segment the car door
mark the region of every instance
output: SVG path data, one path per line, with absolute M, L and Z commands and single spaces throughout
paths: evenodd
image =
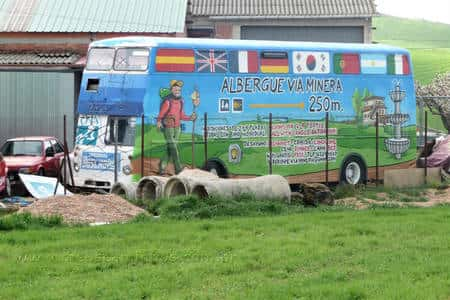
M 48 176 L 56 176 L 59 164 L 58 160 L 56 159 L 55 158 L 55 154 L 56 154 L 52 144 L 51 145 L 50 140 L 46 140 L 45 142 L 44 140 L 44 156 L 45 154 L 44 165 L 45 175 Z
M 62 159 L 63 159 L 64 155 L 64 149 L 61 143 L 57 140 L 55 139 L 51 139 L 53 140 L 50 140 L 51 143 L 55 152 L 54 156 L 55 174 L 56 175 L 58 174 Z

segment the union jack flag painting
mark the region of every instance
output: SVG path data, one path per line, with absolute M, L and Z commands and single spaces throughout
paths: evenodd
M 228 60 L 226 51 L 219 51 L 211 49 L 212 50 L 199 50 L 195 51 L 196 65 L 196 69 L 198 72 L 217 73 L 222 73 L 227 72 L 228 68 L 227 69 Z

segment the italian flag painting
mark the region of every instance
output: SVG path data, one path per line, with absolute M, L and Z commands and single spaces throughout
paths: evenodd
M 410 69 L 408 59 L 409 58 L 405 55 L 388 55 L 387 60 L 387 62 L 388 74 L 393 75 L 407 75 L 410 73 Z

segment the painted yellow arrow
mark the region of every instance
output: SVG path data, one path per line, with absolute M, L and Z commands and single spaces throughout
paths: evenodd
M 249 104 L 250 108 L 297 108 L 304 109 L 305 105 L 304 102 L 299 102 L 301 103 L 273 103 L 255 104 Z

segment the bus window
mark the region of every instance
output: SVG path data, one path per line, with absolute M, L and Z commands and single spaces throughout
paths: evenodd
M 111 145 L 115 143 L 114 132 L 114 123 L 117 119 L 118 130 L 117 135 L 117 143 L 124 146 L 134 146 L 135 133 L 136 129 L 135 124 L 135 119 L 131 118 L 115 117 L 111 116 L 108 120 L 107 130 L 105 142 L 106 145 Z
M 94 48 L 90 49 L 87 61 L 86 68 L 88 70 L 96 70 L 101 71 L 110 70 L 112 67 L 114 59 L 114 49 L 108 48 Z
M 114 64 L 114 69 L 120 71 L 143 71 L 147 70 L 148 66 L 149 58 L 149 53 L 148 49 L 130 48 L 123 48 L 117 50 L 116 56 Z

